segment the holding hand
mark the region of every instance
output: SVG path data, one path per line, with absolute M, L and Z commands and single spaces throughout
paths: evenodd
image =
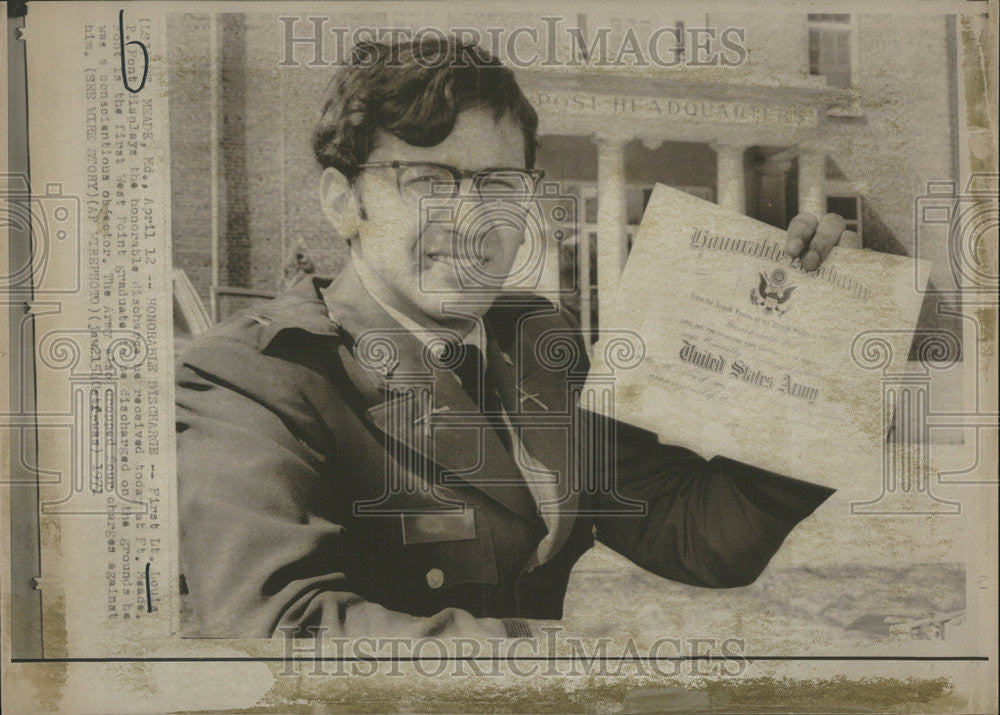
M 802 268 L 807 271 L 815 270 L 826 258 L 835 245 L 853 248 L 861 248 L 860 238 L 856 232 L 846 229 L 846 220 L 838 214 L 828 213 L 820 219 L 809 213 L 800 213 L 792 219 L 788 227 L 785 245 L 785 252 L 794 257 L 801 257 Z

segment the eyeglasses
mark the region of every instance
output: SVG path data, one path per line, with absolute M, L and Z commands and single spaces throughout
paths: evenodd
M 544 171 L 537 169 L 491 168 L 475 171 L 466 171 L 448 165 L 424 162 L 396 161 L 361 163 L 355 168 L 364 169 L 390 168 L 395 170 L 397 186 L 400 196 L 408 200 L 416 201 L 430 197 L 447 199 L 460 196 L 462 179 L 471 179 L 471 190 L 473 197 L 488 201 L 493 200 L 508 201 L 520 203 L 529 201 L 533 196 L 538 183 L 544 177 Z

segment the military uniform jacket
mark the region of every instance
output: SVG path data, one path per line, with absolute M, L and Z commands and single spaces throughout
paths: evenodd
M 557 510 L 565 530 L 554 557 L 531 569 L 531 556 L 548 530 L 518 464 L 446 367 L 429 359 L 426 343 L 403 329 L 367 293 L 349 264 L 333 282 L 310 277 L 283 295 L 234 316 L 197 338 L 178 362 L 176 383 L 180 543 L 185 634 L 198 636 L 265 637 L 280 633 L 350 636 L 478 636 L 523 634 L 531 619 L 559 619 L 571 567 L 597 539 L 645 569 L 669 579 L 711 588 L 748 585 L 759 575 L 791 529 L 831 494 L 831 490 L 719 458 L 706 461 L 688 450 L 660 444 L 652 434 L 577 408 L 573 388 L 587 376 L 587 356 L 575 326 L 546 300 L 528 295 L 502 296 L 484 317 L 488 375 L 527 452 L 556 478 L 559 498 L 543 508 Z

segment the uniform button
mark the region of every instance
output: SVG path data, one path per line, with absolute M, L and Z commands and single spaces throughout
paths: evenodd
M 440 588 L 444 582 L 444 575 L 442 569 L 434 568 L 428 571 L 425 578 L 428 586 L 433 589 Z

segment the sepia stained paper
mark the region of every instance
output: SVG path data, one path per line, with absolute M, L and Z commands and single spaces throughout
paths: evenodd
M 595 348 L 592 395 L 583 397 L 598 407 L 602 376 L 615 361 L 616 340 L 634 340 L 636 365 L 615 378 L 612 415 L 655 432 L 663 442 L 687 446 L 706 458 L 721 455 L 783 474 L 791 474 L 841 490 L 854 487 L 854 469 L 877 470 L 893 412 L 858 410 L 856 405 L 880 403 L 882 396 L 881 370 L 904 373 L 930 266 L 929 262 L 837 246 L 818 270 L 809 272 L 783 250 L 784 232 L 676 190 L 658 185 L 651 196 L 612 302 L 605 310 L 605 328 Z M 861 354 L 876 334 L 892 356 L 891 363 L 873 371 Z M 659 276 L 664 262 L 673 268 L 669 278 Z M 677 406 L 665 412 L 663 404 Z M 868 329 L 858 334 L 859 323 Z
M 3 706 L 11 712 L 995 712 L 997 707 L 996 329 L 997 323 L 996 2 L 792 3 L 293 3 L 49 2 L 7 6 L 5 74 L 9 144 L 0 209 L 8 239 L 3 271 L 8 341 L 3 433 Z M 361 546 L 414 557 L 386 577 L 419 581 L 379 602 L 366 591 L 345 602 L 343 615 L 295 621 L 311 633 L 257 633 L 248 625 L 277 589 L 254 578 L 277 551 L 276 522 L 318 526 L 307 494 L 303 514 L 286 515 L 270 481 L 240 482 L 268 445 L 253 439 L 202 452 L 206 472 L 179 471 L 176 397 L 205 375 L 183 367 L 217 322 L 245 320 L 266 336 L 276 298 L 296 284 L 353 270 L 344 228 L 325 213 L 313 134 L 332 80 L 360 42 L 454 37 L 473 41 L 511 69 L 538 119 L 535 166 L 543 170 L 507 288 L 540 296 L 536 309 L 565 314 L 573 330 L 539 335 L 517 355 L 486 350 L 487 370 L 518 369 L 522 355 L 537 357 L 538 373 L 519 374 L 498 422 L 420 403 L 354 415 L 378 441 L 400 415 L 427 419 L 397 437 L 391 462 L 413 472 L 423 439 L 471 440 L 513 454 L 541 530 L 525 574 L 584 537 L 581 520 L 594 518 L 596 542 L 573 563 L 558 617 L 517 606 L 427 613 L 427 605 L 485 579 L 499 594 L 514 542 L 480 503 L 443 518 L 416 511 L 356 519 L 346 531 L 398 533 L 400 543 Z M 669 474 L 619 492 L 614 448 L 555 468 L 554 434 L 611 446 L 608 436 L 569 420 L 571 399 L 531 388 L 543 373 L 567 372 L 583 352 L 598 366 L 619 322 L 653 316 L 669 285 L 685 285 L 666 252 L 643 252 L 645 239 L 667 240 L 642 218 L 657 201 L 660 184 L 766 225 L 777 242 L 797 213 L 838 214 L 875 263 L 928 267 L 892 289 L 909 308 L 899 330 L 854 319 L 854 364 L 871 376 L 872 394 L 842 396 L 857 418 L 887 434 L 877 455 L 853 455 L 842 432 L 824 424 L 825 451 L 837 459 L 836 491 L 797 524 L 751 583 L 657 576 L 657 553 L 701 549 L 686 529 L 645 527 L 646 561 L 612 534 L 664 505 L 636 495 L 655 494 Z M 207 562 L 234 579 L 214 599 L 230 630 L 198 634 L 201 585 L 180 557 L 193 533 L 210 535 Z M 183 514 L 184 495 L 231 463 L 232 503 L 273 504 L 259 520 Z M 777 472 L 794 447 L 781 438 L 728 451 L 724 439 L 703 455 L 722 476 L 736 462 Z M 337 454 L 357 448 L 290 436 L 285 448 L 334 470 Z M 682 518 L 753 553 L 754 539 L 691 509 Z M 643 390 L 649 377 L 620 366 L 590 377 Z M 770 476 L 746 511 L 788 508 Z M 447 162 L 460 169 L 473 152 L 504 144 L 485 130 Z M 413 374 L 373 361 L 364 370 L 416 390 Z M 360 584 L 387 565 L 369 561 L 342 571 Z M 589 514 L 583 507 L 596 494 L 613 499 L 619 513 Z M 231 427 L 256 425 L 259 403 L 244 402 Z M 445 156 L 446 139 L 423 141 L 421 156 Z M 482 489 L 446 479 L 436 496 Z M 684 412 L 693 430 L 711 431 L 711 418 Z M 332 339 L 352 332 L 320 311 Z M 790 425 L 768 420 L 761 433 L 783 435 Z M 392 338 L 416 335 L 403 315 Z M 437 332 L 413 344 L 433 355 Z M 704 317 L 670 313 L 663 326 Z M 360 356 L 365 343 L 329 349 Z M 586 382 L 586 372 L 565 379 L 575 390 Z M 477 264 L 450 256 L 457 273 Z M 835 248 L 828 267 L 853 249 Z

